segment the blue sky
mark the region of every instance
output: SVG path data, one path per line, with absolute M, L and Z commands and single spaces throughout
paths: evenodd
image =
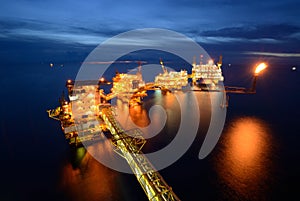
M 7 41 L 20 42 L 43 43 L 54 43 L 62 45 L 90 45 L 94 46 L 115 35 L 132 29 L 152 27 L 170 29 L 189 36 L 201 44 L 210 46 L 212 48 L 219 48 L 223 51 L 230 49 L 241 51 L 256 53 L 257 51 L 274 52 L 276 57 L 281 55 L 278 53 L 292 53 L 295 58 L 300 52 L 299 48 L 300 42 L 300 16 L 299 12 L 300 2 L 296 0 L 263 0 L 242 1 L 234 0 L 179 0 L 161 1 L 157 0 L 147 1 L 136 0 L 126 1 L 99 0 L 79 1 L 68 0 L 64 1 L 55 0 L 49 1 L 21 0 L 16 2 L 10 1 L 1 2 L 0 15 L 0 41 L 6 43 L 2 47 L 7 48 Z

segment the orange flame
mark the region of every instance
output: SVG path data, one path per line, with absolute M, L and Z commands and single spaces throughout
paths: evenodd
M 256 67 L 255 72 L 255 74 L 259 74 L 260 72 L 266 68 L 267 68 L 267 65 L 265 63 L 261 63 Z

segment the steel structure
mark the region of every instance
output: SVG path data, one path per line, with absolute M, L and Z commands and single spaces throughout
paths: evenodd
M 111 105 L 106 102 L 113 98 L 129 98 L 127 103 L 139 102 L 142 97 L 146 96 L 147 90 L 155 90 L 170 91 L 183 90 L 188 84 L 188 78 L 192 78 L 192 85 L 200 85 L 200 88 L 192 91 L 210 91 L 225 92 L 224 96 L 228 93 L 234 93 L 251 94 L 255 93 L 256 84 L 258 73 L 267 67 L 264 63 L 260 64 L 256 69 L 252 87 L 248 89 L 241 87 L 219 87 L 219 82 L 223 82 L 222 70 L 221 72 L 222 57 L 216 66 L 211 60 L 208 64 L 202 64 L 202 61 L 198 66 L 194 61 L 193 65 L 192 74 L 188 75 L 185 70 L 178 72 L 168 72 L 161 59 L 160 63 L 164 72 L 156 77 L 154 82 L 147 83 L 143 82 L 140 66 L 137 75 L 125 74 L 117 74 L 113 81 L 113 86 L 110 94 L 104 94 L 103 90 L 100 85 L 108 82 L 101 78 L 97 84 L 93 81 L 85 81 L 79 82 L 74 87 L 74 82 L 70 80 L 67 81 L 66 86 L 68 90 L 70 102 L 66 101 L 63 96 L 60 100 L 60 106 L 53 110 L 47 110 L 49 117 L 60 121 L 66 138 L 71 145 L 79 146 L 84 141 L 92 141 L 105 139 L 104 133 L 102 132 L 104 128 L 110 131 L 110 139 L 115 149 L 113 149 L 126 160 L 150 201 L 175 201 L 180 200 L 142 152 L 142 148 L 146 142 L 141 131 L 137 129 L 128 130 L 124 130 L 120 123 L 116 120 Z M 102 122 L 100 125 L 97 124 L 98 120 Z M 225 106 L 227 106 L 228 99 L 227 97 Z M 196 83 L 200 80 L 202 82 Z
M 112 136 L 112 142 L 117 149 L 116 151 L 126 160 L 136 177 L 143 189 L 145 193 L 150 201 L 176 201 L 180 200 L 173 191 L 172 189 L 165 181 L 162 177 L 155 169 L 148 159 L 144 155 L 141 150 L 146 141 L 142 136 L 141 131 L 137 129 L 125 131 L 119 123 L 115 118 L 112 112 L 110 107 L 104 106 L 103 108 L 100 104 L 99 112 L 100 110 L 100 116 L 103 120 L 110 132 Z

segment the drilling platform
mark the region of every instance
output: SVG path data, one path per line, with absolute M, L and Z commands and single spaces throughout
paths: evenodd
M 219 91 L 231 93 L 254 93 L 257 75 L 257 71 L 254 81 L 254 86 L 249 90 L 238 87 L 219 87 L 219 85 L 224 79 L 221 68 L 222 60 L 220 60 L 216 66 L 211 60 L 206 64 L 199 64 L 193 63 L 192 74 L 189 75 L 186 70 L 168 72 L 161 60 L 160 62 L 163 72 L 155 77 L 154 82 L 144 83 L 141 72 L 141 66 L 139 66 L 137 74 L 133 74 L 117 73 L 112 83 L 106 81 L 102 78 L 97 81 L 77 81 L 67 80 L 66 85 L 68 92 L 68 101 L 63 95 L 59 100 L 60 106 L 55 109 L 47 111 L 50 118 L 60 121 L 66 139 L 70 146 L 77 147 L 94 143 L 100 140 L 109 139 L 115 149 L 114 150 L 125 159 L 142 187 L 146 195 L 150 201 L 175 201 L 180 200 L 163 178 L 147 158 L 143 154 L 142 149 L 146 142 L 143 137 L 143 133 L 138 129 L 125 130 L 116 118 L 113 107 L 109 102 L 112 98 L 118 98 L 128 103 L 129 107 L 142 103 L 142 98 L 147 96 L 147 90 L 159 90 L 167 92 L 175 92 L 190 85 L 192 91 L 194 86 L 198 87 L 197 91 L 205 90 Z M 112 84 L 111 93 L 105 94 L 101 86 L 104 84 Z M 192 83 L 187 82 L 191 79 Z
M 180 200 L 173 191 L 171 187 L 167 184 L 161 175 L 155 169 L 148 159 L 143 154 L 141 150 L 146 142 L 146 141 L 143 137 L 143 133 L 138 129 L 124 130 L 119 122 L 116 120 L 114 112 L 110 104 L 106 103 L 108 97 L 114 97 L 110 94 L 104 96 L 102 91 L 98 89 L 98 85 L 94 85 L 90 82 L 86 81 L 80 82 L 75 87 L 73 81 L 68 80 L 66 84 L 68 89 L 70 102 L 65 100 L 62 96 L 60 100 L 61 106 L 53 110 L 48 110 L 49 117 L 60 120 L 63 131 L 67 140 L 72 147 L 78 147 L 83 145 L 83 142 L 88 143 L 94 143 L 99 140 L 103 140 L 106 138 L 104 134 L 108 131 L 110 135 L 109 139 L 115 148 L 114 150 L 126 160 L 150 201 L 175 201 Z M 76 112 L 76 116 L 72 114 Z

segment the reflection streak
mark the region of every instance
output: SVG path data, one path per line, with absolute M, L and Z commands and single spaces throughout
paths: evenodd
M 270 175 L 268 171 L 271 164 L 272 139 L 268 128 L 263 121 L 252 117 L 242 117 L 233 122 L 231 126 L 224 135 L 221 145 L 221 149 L 216 158 L 216 163 L 217 173 L 222 182 L 229 188 L 229 192 L 233 192 L 237 196 L 229 195 L 234 197 L 238 199 L 244 199 L 259 200 L 263 199 L 265 191 L 267 190 L 267 183 L 270 179 Z

